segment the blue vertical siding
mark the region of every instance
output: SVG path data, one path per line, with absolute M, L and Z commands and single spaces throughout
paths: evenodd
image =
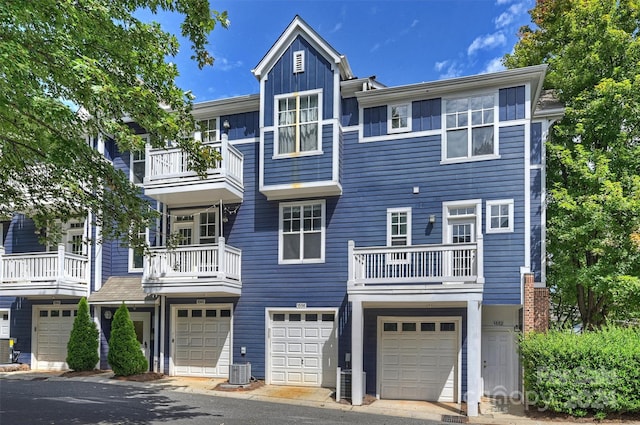
M 322 89 L 323 95 L 323 110 L 322 114 L 324 118 L 334 117 L 333 104 L 334 94 L 334 72 L 330 63 L 303 38 L 298 36 L 289 47 L 269 72 L 265 84 L 264 121 L 265 126 L 274 126 L 274 109 L 273 96 L 277 95 L 317 89 Z M 300 50 L 305 50 L 305 72 L 293 74 L 293 53 Z
M 341 99 L 341 126 L 353 126 L 358 124 L 359 114 L 357 98 L 352 97 L 350 98 L 345 98 Z
M 535 282 L 541 282 L 542 276 L 542 229 L 543 225 L 542 220 L 542 171 L 541 169 L 532 169 L 530 178 L 531 192 L 531 216 L 530 220 L 531 226 L 531 270 L 534 274 Z
M 220 122 L 229 121 L 230 127 L 227 132 L 229 140 L 236 140 L 250 138 L 259 137 L 259 111 L 251 111 L 253 112 L 240 113 L 229 115 L 224 115 L 220 117 Z
M 387 105 L 368 108 L 364 108 L 363 113 L 363 133 L 364 137 L 373 137 L 387 134 Z
M 16 214 L 12 219 L 8 227 L 5 239 L 5 248 L 7 254 L 16 253 L 45 252 L 47 247 L 38 241 L 39 236 L 33 220 L 22 214 Z
M 31 359 L 32 347 L 32 301 L 25 298 L 15 298 L 13 303 L 11 304 L 10 331 L 12 337 L 17 339 L 15 346 L 15 349 L 22 351 L 18 362 L 30 364 Z
M 542 157 L 544 146 L 542 139 L 542 123 L 536 122 L 531 124 L 531 133 L 530 142 L 531 150 L 530 157 L 531 165 L 542 165 Z
M 441 108 L 442 102 L 440 98 L 436 99 L 432 99 L 412 102 L 412 131 L 421 131 L 436 130 L 441 128 Z
M 525 118 L 525 86 L 519 86 L 517 87 L 499 89 L 499 121 L 505 121 L 523 119 Z

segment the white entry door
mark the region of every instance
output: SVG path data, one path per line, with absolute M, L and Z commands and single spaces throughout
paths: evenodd
M 75 305 L 63 306 L 58 306 L 34 307 L 34 326 L 33 331 L 34 345 L 35 349 L 33 355 L 35 369 L 48 370 L 63 370 L 69 368 L 66 363 L 67 351 L 67 346 L 70 334 L 73 327 L 73 323 L 77 314 L 77 309 Z
M 454 318 L 437 320 L 427 317 L 379 317 L 379 358 L 379 376 L 378 380 L 380 397 L 388 399 L 417 400 L 448 402 L 457 402 L 458 359 L 459 345 L 459 321 Z
M 231 343 L 231 306 L 209 306 L 204 305 L 196 307 L 183 306 L 173 308 L 174 330 L 172 336 L 172 367 L 170 371 L 170 375 L 212 377 L 227 378 L 231 359 L 230 349 Z
M 150 338 L 151 331 L 150 333 L 151 313 L 149 312 L 130 312 L 130 319 L 132 320 L 137 339 L 140 344 L 141 350 L 147 360 L 148 368 L 150 364 L 151 343 Z
M 482 375 L 484 383 L 484 394 L 488 396 L 511 396 L 517 393 L 518 389 L 517 384 L 517 369 L 516 336 L 513 331 L 506 329 L 488 329 L 484 328 L 482 332 Z
M 6 309 L 6 310 L 2 309 L 4 310 L 0 310 L 0 339 L 8 339 L 10 336 L 10 310 Z
M 270 384 L 279 385 L 316 386 L 335 387 L 337 360 L 337 344 L 335 324 L 335 313 L 331 311 L 296 311 L 286 312 L 278 311 L 269 313 L 269 327 L 268 331 L 269 339 L 269 374 Z

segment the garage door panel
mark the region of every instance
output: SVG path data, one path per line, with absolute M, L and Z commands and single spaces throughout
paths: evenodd
M 334 317 L 324 312 L 308 312 L 302 313 L 296 312 L 286 313 L 278 312 L 270 315 L 270 328 L 269 359 L 271 383 L 285 385 L 331 386 L 335 385 L 335 366 L 337 362 L 337 351 L 335 343 L 334 320 L 329 321 L 326 317 Z
M 221 317 L 219 310 L 208 306 L 206 310 L 201 307 L 181 307 L 179 311 L 181 317 L 176 317 L 176 325 L 174 351 L 175 355 L 174 368 L 174 374 L 188 376 L 227 377 L 230 355 L 230 329 L 231 317 Z
M 75 319 L 76 309 L 65 308 L 64 310 L 59 307 L 54 307 L 50 308 L 37 308 L 35 316 L 36 341 L 34 352 L 35 362 L 34 369 L 48 369 L 61 370 L 69 368 L 66 363 L 67 349 L 67 345 L 73 325 Z
M 420 322 L 422 318 L 392 318 L 388 320 L 383 318 L 383 322 L 397 322 L 397 326 L 392 323 L 388 326 L 384 326 L 380 340 L 381 373 L 380 382 L 382 398 L 409 399 L 439 401 L 455 401 L 455 388 L 458 352 L 457 324 L 455 333 L 450 331 L 445 332 L 435 331 L 440 329 L 439 322 L 435 322 L 435 329 L 421 331 Z M 449 318 L 446 323 L 452 323 Z M 415 320 L 415 324 L 410 322 Z

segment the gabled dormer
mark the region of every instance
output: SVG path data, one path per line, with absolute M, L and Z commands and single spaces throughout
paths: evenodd
M 345 56 L 341 55 L 297 15 L 291 23 L 252 72 L 260 82 L 260 165 L 259 184 L 260 190 L 269 200 L 341 195 L 340 168 L 341 137 L 340 132 L 340 81 L 354 78 Z

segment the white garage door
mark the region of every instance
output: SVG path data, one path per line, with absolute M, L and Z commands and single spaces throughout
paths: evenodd
M 67 345 L 77 311 L 75 306 L 64 307 L 60 306 L 53 307 L 40 307 L 36 309 L 36 322 L 34 327 L 35 349 L 35 369 L 61 370 L 69 368 L 66 363 L 67 351 Z
M 335 386 L 335 382 L 337 362 L 337 348 L 335 324 L 335 316 L 334 312 L 310 311 L 303 312 L 271 312 L 270 317 L 270 349 L 269 353 L 270 371 L 270 383 L 277 385 L 320 386 L 331 387 Z
M 180 307 L 175 309 L 174 319 L 175 327 L 175 334 L 173 338 L 174 356 L 174 362 L 173 375 L 214 377 L 227 378 L 230 361 L 231 317 L 231 308 L 209 307 L 201 307 Z
M 381 360 L 380 398 L 452 402 L 456 401 L 456 389 L 458 362 L 458 332 L 459 322 L 452 320 L 434 320 L 425 317 L 413 318 L 380 318 L 380 331 L 381 335 L 379 340 Z

